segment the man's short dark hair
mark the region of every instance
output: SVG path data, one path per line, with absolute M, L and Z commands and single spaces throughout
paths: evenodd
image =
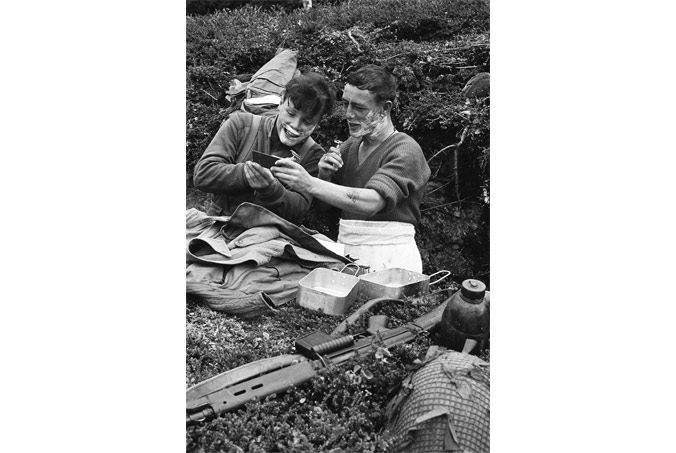
M 359 89 L 366 90 L 373 94 L 377 102 L 381 103 L 387 101 L 395 102 L 397 87 L 396 77 L 383 67 L 372 64 L 369 64 L 350 74 L 345 82 Z
M 292 78 L 286 85 L 283 100 L 290 99 L 296 109 L 300 110 L 312 117 L 319 115 L 329 114 L 333 109 L 336 98 L 335 88 L 330 85 L 327 79 L 319 74 L 313 72 L 309 72 Z

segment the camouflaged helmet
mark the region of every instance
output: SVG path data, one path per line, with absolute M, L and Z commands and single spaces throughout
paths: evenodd
M 489 398 L 490 387 L 489 364 L 475 356 L 442 348 L 431 347 L 421 369 L 411 374 L 402 382 L 400 391 L 387 407 L 388 420 L 383 436 L 395 446 L 395 451 L 418 452 L 422 453 L 443 452 L 487 453 L 490 449 L 489 424 L 490 413 Z

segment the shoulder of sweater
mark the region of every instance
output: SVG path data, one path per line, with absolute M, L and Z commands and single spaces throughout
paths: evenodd
M 228 119 L 233 122 L 236 126 L 241 127 L 248 127 L 252 125 L 255 117 L 261 118 L 261 124 L 263 124 L 267 127 L 270 127 L 275 121 L 278 115 L 256 115 L 252 113 L 243 111 L 236 111 L 231 114 Z
M 314 152 L 315 152 L 319 151 L 323 153 L 324 152 L 324 148 L 318 143 L 316 141 L 312 147 L 311 146 L 311 151 Z
M 235 111 L 229 115 L 227 121 L 233 124 L 235 127 L 240 128 L 251 124 L 253 115 L 250 113 L 242 111 Z
M 406 133 L 402 132 L 398 132 L 392 139 L 391 144 L 385 149 L 389 153 L 409 152 L 412 150 L 418 151 L 422 154 L 422 149 L 418 142 Z
M 399 132 L 393 136 L 393 138 L 395 142 L 409 143 L 415 146 L 419 146 L 418 142 L 412 137 L 406 133 L 401 131 L 397 131 Z

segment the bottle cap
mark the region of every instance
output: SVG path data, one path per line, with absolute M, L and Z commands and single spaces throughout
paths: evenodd
M 472 300 L 476 300 L 481 299 L 484 297 L 486 290 L 486 285 L 482 282 L 478 280 L 472 279 L 467 279 L 462 282 L 461 289 L 461 294 L 466 298 Z

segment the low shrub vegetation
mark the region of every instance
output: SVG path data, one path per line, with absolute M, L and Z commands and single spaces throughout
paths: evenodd
M 187 207 L 203 208 L 207 196 L 192 187 L 192 170 L 222 122 L 228 103 L 224 96 L 232 79 L 246 80 L 281 47 L 298 50 L 298 70 L 324 73 L 341 90 L 349 72 L 371 62 L 388 67 L 398 78 L 399 98 L 392 118 L 398 130 L 406 132 L 419 142 L 433 172 L 421 208 L 423 217 L 415 232 L 427 276 L 445 268 L 453 275 L 439 286 L 451 292 L 464 278 L 477 278 L 490 285 L 489 258 L 490 151 L 490 97 L 466 96 L 462 88 L 477 74 L 490 72 L 489 4 L 487 0 L 372 0 L 314 1 L 314 8 L 251 5 L 186 16 L 186 167 Z M 361 357 L 339 367 L 323 370 L 318 378 L 275 398 L 249 403 L 243 410 L 187 427 L 186 450 L 193 452 L 285 451 L 324 452 L 388 451 L 389 445 L 379 436 L 385 420 L 384 409 L 392 388 L 434 340 L 434 334 L 391 349 L 387 358 Z M 296 338 L 317 329 L 330 333 L 342 319 L 306 310 L 293 302 L 272 313 L 247 322 L 209 310 L 196 297 L 188 296 L 186 308 L 186 385 L 190 386 L 227 370 L 261 358 L 290 353 Z M 349 137 L 340 109 L 323 119 L 314 137 L 324 147 L 332 146 L 333 140 Z M 311 213 L 303 223 L 336 239 L 336 215 Z M 436 297 L 405 313 L 388 313 L 393 320 L 408 321 L 423 313 L 419 311 L 441 301 Z M 357 366 L 369 371 L 373 379 L 354 379 Z
M 352 359 L 339 365 L 320 370 L 317 377 L 298 387 L 277 396 L 251 402 L 238 411 L 189 426 L 186 432 L 187 451 L 204 452 L 223 451 L 280 452 L 288 451 L 305 452 L 377 452 L 388 451 L 389 444 L 379 435 L 387 418 L 385 408 L 394 390 L 432 344 L 439 344 L 436 331 L 418 336 L 412 342 L 389 348 L 383 355 L 377 353 Z M 186 309 L 187 327 L 187 386 L 193 385 L 227 370 L 263 358 L 293 353 L 294 340 L 317 329 L 330 333 L 341 319 L 302 308 L 294 301 L 278 312 L 247 321 L 228 318 L 205 307 L 189 295 Z M 390 328 L 402 325 L 426 313 L 443 302 L 448 295 L 458 289 L 458 285 L 452 282 L 424 298 L 411 299 L 407 304 L 380 305 L 373 309 L 372 314 L 386 314 L 390 320 Z M 366 327 L 368 317 L 362 316 L 350 332 Z M 360 297 L 348 311 L 348 316 L 367 300 Z M 485 350 L 481 358 L 489 360 Z
M 246 80 L 281 47 L 298 50 L 298 68 L 302 71 L 314 71 L 324 74 L 340 89 L 350 71 L 371 62 L 387 66 L 398 78 L 399 97 L 393 118 L 396 127 L 420 142 L 433 174 L 423 204 L 423 216 L 417 235 L 421 249 L 432 250 L 449 244 L 434 241 L 451 225 L 456 224 L 450 256 L 433 260 L 423 256 L 424 268 L 430 272 L 448 268 L 457 280 L 469 277 L 489 278 L 487 258 L 488 254 L 489 151 L 490 147 L 489 98 L 468 98 L 461 92 L 466 83 L 477 74 L 490 72 L 488 3 L 483 0 L 352 0 L 340 2 L 317 2 L 309 11 L 249 6 L 187 17 L 186 70 L 186 116 L 187 126 L 186 166 L 187 188 L 191 190 L 193 168 L 221 124 L 227 104 L 225 93 L 232 79 Z M 331 146 L 335 138 L 346 139 L 348 132 L 338 107 L 333 114 L 323 119 L 314 137 L 324 147 Z M 311 214 L 305 224 L 335 237 L 335 219 Z

